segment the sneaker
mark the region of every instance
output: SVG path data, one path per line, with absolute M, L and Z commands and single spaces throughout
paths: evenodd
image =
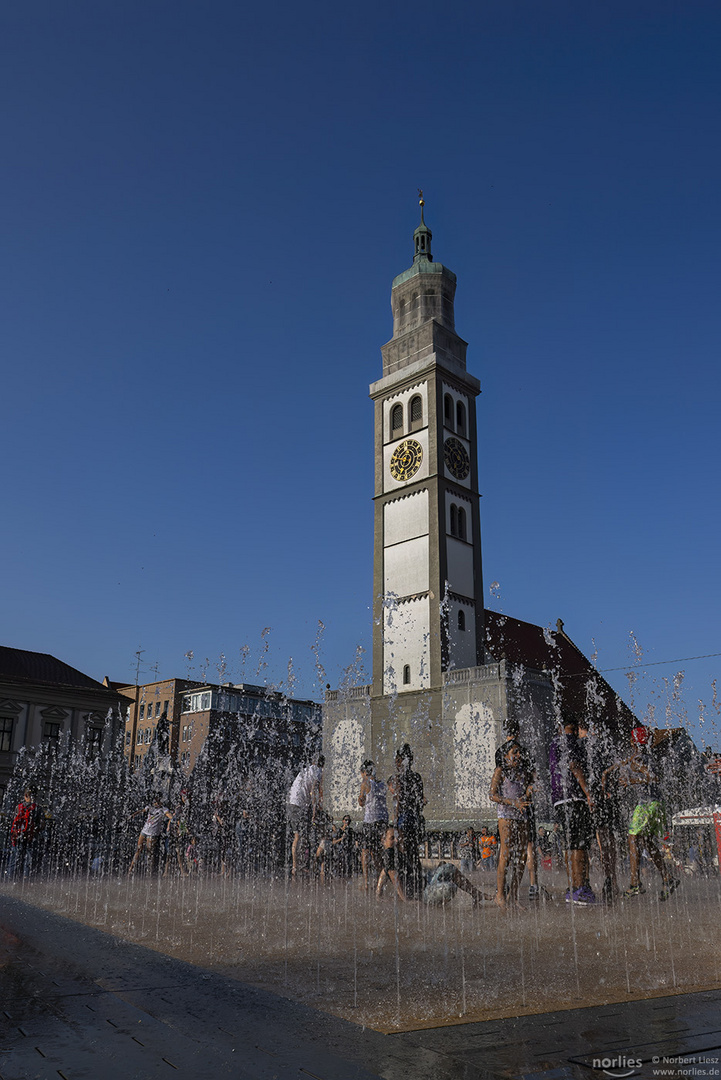
M 589 886 L 586 885 L 574 890 L 572 896 L 572 904 L 579 906 L 593 906 L 596 902 L 596 898 Z
M 678 887 L 680 884 L 680 879 L 670 879 L 660 893 L 659 899 L 662 901 L 666 901 L 670 896 Z
M 622 895 L 627 898 L 638 896 L 642 894 L 646 891 L 644 887 L 640 884 L 638 885 L 630 886 Z
M 539 890 L 537 885 L 530 885 L 529 888 L 528 897 L 529 901 L 534 902 L 538 901 L 540 899 Z

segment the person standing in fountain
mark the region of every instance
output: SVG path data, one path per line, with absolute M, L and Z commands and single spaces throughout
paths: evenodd
M 35 800 L 33 792 L 30 788 L 26 788 L 23 797 L 18 806 L 10 828 L 11 851 L 8 872 L 10 877 L 27 877 L 32 871 L 36 844 L 41 822 L 41 812 Z
M 150 805 L 132 815 L 134 817 L 142 813 L 146 814 L 146 819 L 138 839 L 137 847 L 130 864 L 128 874 L 132 874 L 142 852 L 145 851 L 150 860 L 152 871 L 157 870 L 159 854 L 159 840 L 165 825 L 165 819 L 171 819 L 173 815 L 169 809 L 162 805 L 160 796 L 154 796 Z
M 305 850 L 304 855 L 305 869 L 309 868 L 310 851 L 309 847 L 311 830 L 315 824 L 318 813 L 322 807 L 323 792 L 322 785 L 322 772 L 325 761 L 324 755 L 319 755 L 314 763 L 307 766 L 297 774 L 290 789 L 288 801 L 288 824 L 293 833 L 291 852 L 292 864 L 292 876 L 296 878 L 298 869 L 298 848 L 302 841 Z
M 528 818 L 527 811 L 530 801 L 531 778 L 522 765 L 523 757 L 521 747 L 514 739 L 510 739 L 499 748 L 498 761 L 491 782 L 490 799 L 497 804 L 500 851 L 498 856 L 496 905 L 504 911 L 508 902 L 515 905 L 518 901 L 518 889 L 524 872 L 528 845 Z M 510 878 L 506 888 L 507 874 Z
M 588 852 L 593 838 L 593 825 L 592 821 L 593 799 L 585 774 L 586 764 L 583 749 L 578 740 L 578 721 L 569 714 L 562 718 L 559 731 L 551 741 L 549 752 L 551 791 L 555 820 L 561 840 L 569 882 L 569 888 L 566 894 L 566 902 L 581 906 L 590 906 L 597 902 L 588 882 L 589 864 Z
M 608 769 L 608 758 L 596 725 L 584 719 L 579 722 L 579 741 L 585 752 L 588 783 L 592 795 L 593 805 L 592 819 L 604 874 L 602 897 L 604 903 L 612 904 L 619 894 L 617 878 L 617 857 L 616 834 L 621 832 L 621 819 L 617 795 L 617 785 L 613 782 L 616 774 Z
M 375 764 L 370 760 L 365 760 L 361 767 L 361 785 L 358 800 L 359 806 L 364 810 L 364 815 L 361 836 L 361 865 L 364 889 L 368 891 L 369 885 L 368 867 L 371 861 L 378 875 L 383 871 L 383 860 L 382 856 L 384 836 L 388 827 L 388 810 L 386 796 L 386 785 L 375 777 Z
M 179 794 L 179 802 L 167 824 L 168 843 L 167 858 L 164 872 L 164 876 L 168 875 L 171 869 L 175 869 L 175 863 L 181 875 L 185 876 L 187 872 L 184 863 L 184 853 L 188 838 L 188 826 L 189 806 L 187 792 L 184 788 Z
M 630 886 L 623 896 L 630 897 L 642 894 L 645 890 L 641 882 L 640 873 L 641 852 L 645 846 L 651 860 L 661 875 L 663 886 L 658 899 L 666 901 L 680 884 L 680 880 L 672 876 L 664 859 L 660 846 L 667 829 L 665 812 L 658 783 L 651 767 L 648 729 L 641 725 L 632 730 L 633 751 L 632 756 L 608 770 L 606 775 L 614 770 L 618 771 L 620 785 L 635 790 L 637 794 L 637 801 L 628 826 L 628 834 L 630 865 Z
M 423 781 L 419 773 L 412 771 L 413 755 L 409 744 L 405 743 L 396 753 L 395 760 L 396 773 L 390 778 L 388 786 L 394 800 L 396 826 L 398 838 L 398 870 L 403 891 L 406 897 L 416 898 L 420 895 L 423 879 L 419 853 L 419 846 L 424 830 L 423 809 L 427 801 L 424 795 Z

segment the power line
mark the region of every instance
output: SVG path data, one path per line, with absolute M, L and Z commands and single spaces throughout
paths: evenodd
M 658 666 L 668 664 L 682 663 L 697 659 L 720 657 L 721 653 L 713 653 L 665 661 L 652 662 L 639 665 L 644 667 L 653 666 Z M 606 669 L 600 669 L 604 672 L 623 670 L 626 671 L 633 670 L 633 665 Z
M 689 657 L 656 662 L 642 663 L 635 666 L 633 664 L 617 667 L 605 669 L 593 669 L 600 674 L 616 671 L 623 671 L 628 672 L 651 666 L 660 666 L 670 664 L 683 663 L 698 659 L 721 657 L 721 653 L 713 653 Z M 569 677 L 583 677 L 589 675 L 589 672 L 583 672 Z

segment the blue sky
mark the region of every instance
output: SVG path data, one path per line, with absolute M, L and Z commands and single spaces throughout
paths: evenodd
M 52 653 L 94 676 L 133 681 L 135 649 L 144 648 L 142 679 L 219 671 L 234 679 L 288 685 L 313 697 L 370 645 L 372 546 L 372 410 L 367 385 L 380 375 L 380 345 L 390 337 L 391 278 L 410 264 L 418 187 L 424 187 L 436 257 L 457 273 L 456 327 L 469 344 L 468 367 L 483 383 L 478 405 L 485 589 L 490 606 L 545 626 L 563 617 L 568 635 L 604 669 L 636 666 L 634 705 L 656 704 L 659 723 L 686 715 L 700 741 L 718 742 L 719 719 L 711 701 L 721 659 L 679 660 L 721 651 L 718 623 L 721 154 L 720 8 L 715 3 L 528 2 L 262 5 L 95 1 L 4 6 L 0 39 L 2 264 L 3 492 L 2 643 Z M 608 679 L 625 692 L 627 675 L 617 670 Z M 674 701 L 671 680 L 685 673 Z

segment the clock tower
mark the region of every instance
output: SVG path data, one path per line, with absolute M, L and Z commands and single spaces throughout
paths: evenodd
M 431 231 L 424 222 L 424 204 L 421 197 L 421 222 L 414 234 L 413 264 L 392 281 L 393 337 L 382 349 L 383 375 L 369 390 L 375 405 L 373 712 L 379 713 L 379 699 L 390 696 L 401 706 L 401 696 L 409 695 L 408 706 L 413 709 L 412 699 L 442 687 L 444 673 L 455 668 L 470 668 L 484 663 L 484 635 L 475 399 L 481 389 L 478 380 L 466 371 L 466 343 L 456 334 L 454 314 L 455 274 L 432 257 Z
M 466 343 L 456 334 L 454 312 L 456 276 L 434 258 L 421 195 L 421 221 L 413 236 L 413 262 L 392 284 L 393 335 L 382 350 L 382 377 L 369 388 L 375 411 L 374 570 L 372 685 L 357 685 L 351 681 L 325 694 L 323 747 L 327 757 L 327 801 L 335 812 L 357 810 L 360 763 L 369 756 L 384 779 L 392 773 L 396 746 L 409 742 L 428 797 L 425 815 L 430 827 L 445 831 L 477 821 L 480 814 L 496 819 L 489 795 L 495 752 L 505 733 L 520 731 L 540 764 L 552 729 L 556 689 L 549 678 L 548 631 L 491 612 L 484 626 L 475 402 L 481 384 L 466 368 Z M 488 630 L 493 656 L 486 646 Z

